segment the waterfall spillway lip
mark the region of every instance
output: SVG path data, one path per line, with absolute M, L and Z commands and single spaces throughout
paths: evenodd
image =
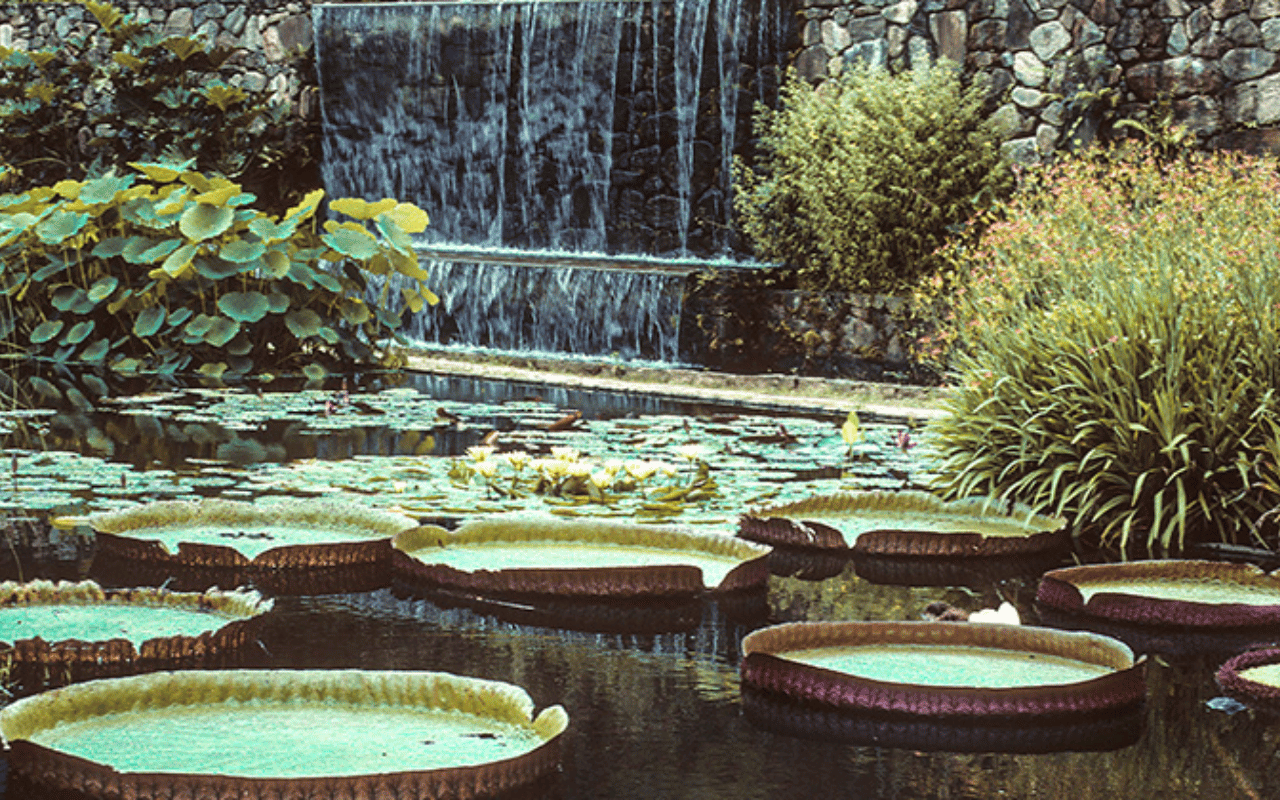
M 480 263 L 510 266 L 530 266 L 557 267 L 616 271 L 661 273 L 677 275 L 686 274 L 709 268 L 759 268 L 764 265 L 726 261 L 715 261 L 561 251 L 530 251 L 511 249 L 426 246 L 420 245 L 415 248 L 422 260 L 461 263 Z

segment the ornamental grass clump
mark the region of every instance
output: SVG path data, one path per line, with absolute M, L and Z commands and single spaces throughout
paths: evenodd
M 945 335 L 959 379 L 948 416 L 934 427 L 942 486 L 951 496 L 993 495 L 1073 518 L 1076 534 L 1123 551 L 1174 554 L 1199 541 L 1270 542 L 1256 521 L 1280 499 L 1274 484 L 1274 431 L 1280 370 L 1280 183 L 1276 161 L 1228 154 L 1192 155 L 1160 161 L 1147 149 L 1133 147 L 1072 156 L 1029 176 L 1027 188 L 1007 204 L 976 245 L 962 254 L 953 310 Z
M 999 136 L 983 112 L 983 88 L 977 85 L 963 87 L 955 65 L 942 64 L 897 75 L 869 66 L 851 66 L 839 77 L 816 87 L 793 74 L 782 89 L 780 109 L 760 111 L 756 121 L 760 153 L 754 171 L 738 164 L 735 205 L 741 226 L 760 258 L 793 267 L 802 289 L 892 293 L 909 287 L 938 268 L 934 252 L 975 214 L 1011 189 L 1011 174 L 1001 157 Z

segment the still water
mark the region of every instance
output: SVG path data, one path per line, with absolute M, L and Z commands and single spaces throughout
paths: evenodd
M 1005 752 L 973 752 L 964 731 L 932 730 L 927 737 L 867 740 L 865 726 L 796 708 L 773 708 L 743 694 L 737 677 L 741 641 L 747 633 L 769 623 L 800 620 L 918 619 L 927 604 L 940 599 L 970 610 L 1012 600 L 1028 623 L 1037 621 L 1033 600 L 1039 571 L 983 572 L 955 578 L 966 586 L 909 586 L 879 582 L 857 563 L 837 560 L 812 563 L 802 557 L 777 553 L 767 593 L 719 603 L 705 602 L 666 616 L 663 609 L 647 611 L 633 628 L 663 633 L 619 633 L 627 621 L 544 624 L 491 609 L 452 607 L 397 585 L 360 593 L 280 597 L 259 630 L 259 645 L 244 657 L 249 668 L 341 668 L 438 670 L 509 682 L 526 688 L 538 708 L 561 703 L 570 714 L 562 772 L 534 796 L 569 799 L 687 798 L 691 800 L 821 798 L 1280 798 L 1280 721 L 1249 710 L 1219 711 L 1212 674 L 1239 641 L 1218 652 L 1212 639 L 1148 658 L 1148 703 L 1125 736 L 1076 742 L 1077 750 L 1062 752 L 1007 752 L 1043 750 L 1043 731 L 1007 734 Z M 28 576 L 75 577 L 91 573 L 92 544 L 54 535 L 52 544 L 28 535 L 14 537 L 19 545 L 0 561 L 19 554 Z M 5 800 L 47 798 L 26 788 L 6 786 Z

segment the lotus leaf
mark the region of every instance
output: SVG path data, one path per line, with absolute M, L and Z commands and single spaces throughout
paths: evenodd
M 231 319 L 241 322 L 257 322 L 267 315 L 270 309 L 270 304 L 266 296 L 256 290 L 247 292 L 234 292 L 225 294 L 219 298 L 217 304 L 219 309 Z
M 166 313 L 164 308 L 157 306 L 152 306 L 142 310 L 138 315 L 132 328 L 134 335 L 145 338 L 154 335 L 165 321 Z
M 88 214 L 55 210 L 35 226 L 37 235 L 43 243 L 53 245 L 60 244 L 81 231 L 90 218 Z
M 289 271 L 291 264 L 288 254 L 279 250 L 269 250 L 263 254 L 263 262 L 266 272 L 270 277 L 278 279 L 284 277 Z
M 64 324 L 61 320 L 46 320 L 35 327 L 31 332 L 29 338 L 33 344 L 42 344 L 55 338 L 62 331 Z
M 324 189 L 316 189 L 309 193 L 295 206 L 289 209 L 282 222 L 290 222 L 295 225 L 308 218 L 314 214 L 324 196 Z
M 330 210 L 361 220 L 369 220 L 395 208 L 397 202 L 393 199 L 387 198 L 377 202 L 371 203 L 359 198 L 343 198 L 332 201 L 329 206 Z
M 392 209 L 384 214 L 408 234 L 422 233 L 429 223 L 429 217 L 425 211 L 409 203 L 399 203 Z
M 83 182 L 70 179 L 65 179 L 55 184 L 52 188 L 55 193 L 66 199 L 74 199 L 79 195 Z
M 343 301 L 340 306 L 340 311 L 345 321 L 351 325 L 361 325 L 369 319 L 371 315 L 367 305 L 363 301 L 358 298 L 352 298 Z
M 110 296 L 115 290 L 119 283 L 119 279 L 114 276 L 105 276 L 95 281 L 87 293 L 88 298 L 96 303 Z
M 80 308 L 89 298 L 88 294 L 82 289 L 76 286 L 64 285 L 54 291 L 51 298 L 51 303 L 56 310 L 65 312 Z
M 129 166 L 143 173 L 151 180 L 161 183 L 169 183 L 177 179 L 182 172 L 191 166 L 191 162 L 179 165 L 172 165 L 141 162 L 130 162 Z
M 89 320 L 79 322 L 70 328 L 63 337 L 62 344 L 75 345 L 80 343 L 93 331 L 95 324 L 93 320 Z
M 297 229 L 296 222 L 287 221 L 276 223 L 266 217 L 257 217 L 248 224 L 249 231 L 258 237 L 265 243 L 270 244 L 288 239 Z
M 196 257 L 193 262 L 198 273 L 203 277 L 213 280 L 219 280 L 239 274 L 243 269 L 242 265 L 227 261 L 217 257 Z
M 84 349 L 81 354 L 82 361 L 93 362 L 101 361 L 109 351 L 110 347 L 110 342 L 105 338 L 96 341 Z
M 131 176 L 114 176 L 108 175 L 89 181 L 81 188 L 78 198 L 82 203 L 95 204 L 111 202 L 116 199 L 116 194 L 129 188 L 132 184 L 133 180 Z
M 310 309 L 299 309 L 286 313 L 285 318 L 286 325 L 296 338 L 302 339 L 319 334 L 320 329 L 323 323 L 318 314 Z
M 185 306 L 172 310 L 168 315 L 168 323 L 171 328 L 181 325 L 191 318 L 195 312 L 190 308 Z
M 271 313 L 281 314 L 287 311 L 290 307 L 290 301 L 288 296 L 279 292 L 273 292 L 268 297 L 269 309 Z
M 262 257 L 266 250 L 265 245 L 261 242 L 253 242 L 238 239 L 225 243 L 222 247 L 220 253 L 221 258 L 228 261 L 243 264 L 253 261 Z
M 95 246 L 91 252 L 92 255 L 99 258 L 109 258 L 120 255 L 123 251 L 127 243 L 131 241 L 133 237 L 109 237 L 102 240 Z
M 213 318 L 209 328 L 204 335 L 204 341 L 216 347 L 223 347 L 240 332 L 240 323 L 226 317 L 219 316 Z
M 340 225 L 331 222 L 326 224 L 328 232 L 321 237 L 323 241 L 340 254 L 361 260 L 366 260 L 379 253 L 379 247 L 376 238 L 357 223 L 345 223 Z
M 161 268 L 167 274 L 172 277 L 178 276 L 192 260 L 198 249 L 198 245 L 194 244 L 186 244 L 176 250 L 167 257 Z
M 185 326 L 184 331 L 187 336 L 194 338 L 198 340 L 202 340 L 213 324 L 214 318 L 205 314 L 198 314 Z
M 342 283 L 331 273 L 323 269 L 317 269 L 313 271 L 313 278 L 316 284 L 329 291 L 340 294 L 343 290 Z
M 139 244 L 128 244 L 122 254 L 129 263 L 140 264 L 153 263 L 165 258 L 184 245 L 182 239 L 172 238 L 153 243 L 141 237 L 135 237 L 134 241 Z
M 235 216 L 234 209 L 225 206 L 202 203 L 191 204 L 182 214 L 178 229 L 189 239 L 198 242 L 221 235 L 230 228 Z

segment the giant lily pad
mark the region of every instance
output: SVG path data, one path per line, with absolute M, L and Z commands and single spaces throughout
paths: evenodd
M 744 639 L 741 672 L 744 685 L 770 694 L 841 710 L 895 714 L 931 718 L 1057 718 L 1133 709 L 1146 694 L 1141 661 L 1135 662 L 1132 651 L 1119 641 L 1094 634 L 990 623 L 840 622 L 836 623 L 791 623 L 758 630 Z
M 1215 630 L 1224 628 L 1274 626 L 1280 623 L 1280 574 L 1265 572 L 1250 564 L 1188 560 L 1153 560 L 1118 564 L 1087 565 L 1053 570 L 1043 576 L 1037 592 L 1037 604 L 1046 609 L 1084 617 L 1148 626 L 1173 626 Z
M 325 569 L 356 570 L 372 566 L 380 568 L 389 565 L 392 536 L 418 524 L 412 518 L 390 512 L 322 500 L 265 499 L 256 503 L 216 499 L 160 501 L 122 510 L 89 515 L 88 522 L 98 535 L 100 555 L 118 563 L 170 568 L 224 569 L 256 579 L 262 575 Z
M 1007 512 L 981 498 L 946 502 L 930 494 L 913 491 L 891 492 L 870 491 L 835 493 L 754 511 L 740 519 L 739 536 L 773 545 L 832 550 L 849 550 L 856 554 L 925 557 L 960 557 L 1022 555 L 1061 547 L 1068 539 L 1064 519 L 1031 513 L 1029 509 L 1018 507 Z
M 216 666 L 250 640 L 251 622 L 273 606 L 254 592 L 229 592 L 179 593 L 147 588 L 106 591 L 91 580 L 77 583 L 38 581 L 26 583 L 0 582 L 0 661 L 11 685 L 27 692 L 69 682 L 163 668 Z
M 485 595 L 552 596 L 609 598 L 679 597 L 762 587 L 767 580 L 766 548 L 717 534 L 700 533 L 677 528 L 588 519 L 563 519 L 552 515 L 515 513 L 471 520 L 453 532 L 429 525 L 400 533 L 394 538 L 396 572 L 429 585 L 444 586 Z
M 506 792 L 534 782 L 559 768 L 559 739 L 569 721 L 563 707 L 551 706 L 533 717 L 533 703 L 524 690 L 507 684 L 433 672 L 293 671 L 182 671 L 94 681 L 59 689 L 20 701 L 0 711 L 0 727 L 9 748 L 9 768 L 44 789 L 120 797 L 476 797 Z
M 1233 657 L 1220 667 L 1215 677 L 1220 688 L 1230 697 L 1274 714 L 1280 714 L 1280 648 L 1271 647 L 1244 652 Z

